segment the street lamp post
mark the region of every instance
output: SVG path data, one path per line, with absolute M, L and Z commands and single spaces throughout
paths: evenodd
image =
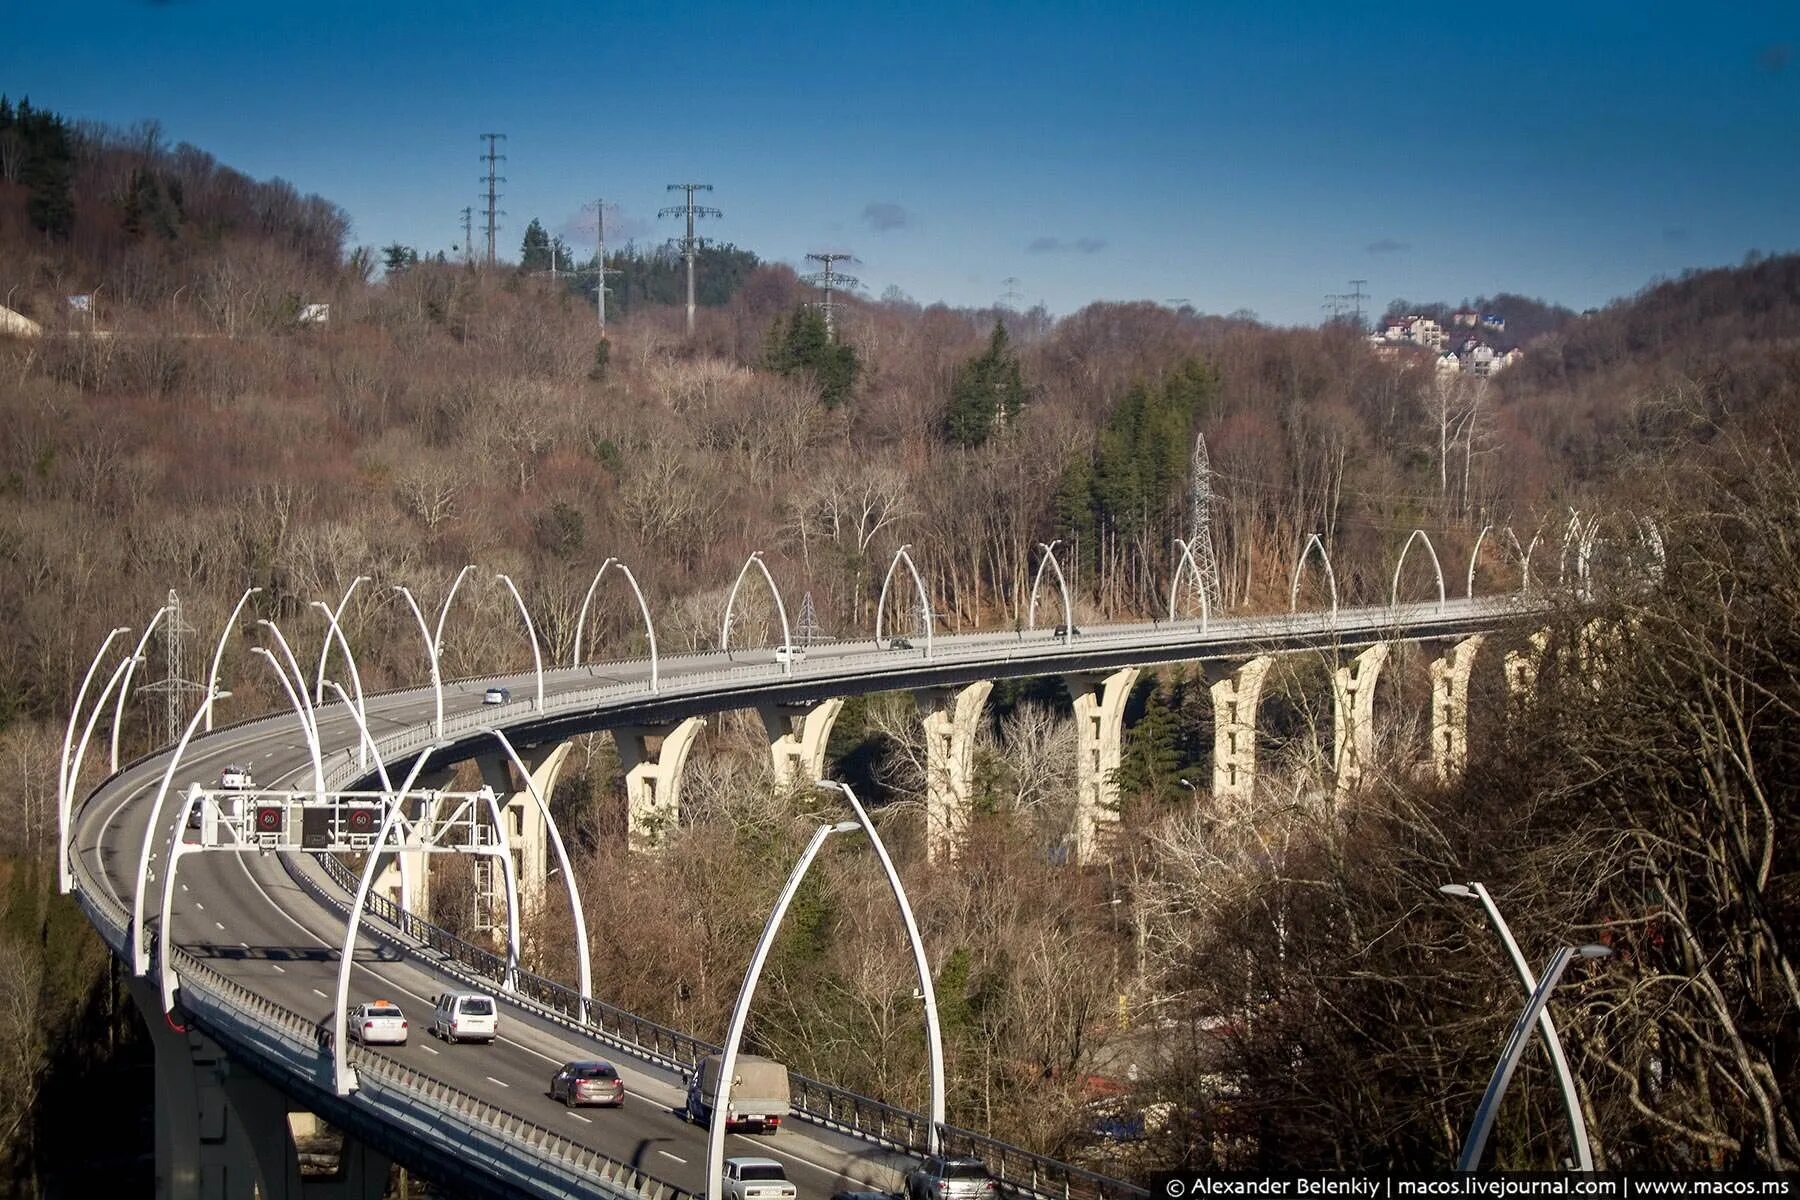
M 1594 1167 L 1584 1114 L 1577 1089 L 1552 1016 L 1546 1007 L 1539 1015 L 1537 1024 L 1558 1077 L 1570 1128 L 1576 1170 L 1592 1172 Z M 1538 982 L 1510 929 L 1484 885 L 1478 882 L 1466 884 L 1445 884 L 1438 890 L 1448 896 L 1477 899 L 1502 942 L 1528 996 L 1534 992 Z
M 1578 947 L 1564 946 L 1559 948 L 1546 966 L 1544 973 L 1512 1028 L 1476 1113 L 1456 1168 L 1463 1172 L 1472 1172 L 1478 1168 L 1497 1116 L 1498 1108 L 1528 1042 L 1532 1028 L 1546 1008 L 1550 995 L 1568 966 L 1575 958 L 1592 959 L 1611 956 L 1611 948 L 1601 945 L 1589 944 Z
M 706 1200 L 720 1200 L 727 1115 L 729 1111 L 730 1092 L 744 1026 L 760 974 L 784 916 L 807 871 L 825 840 L 834 833 L 853 832 L 860 828 L 856 820 L 818 826 L 792 871 L 767 921 L 739 992 L 720 1059 L 718 1077 L 713 1098 L 708 1140 L 706 1190 Z

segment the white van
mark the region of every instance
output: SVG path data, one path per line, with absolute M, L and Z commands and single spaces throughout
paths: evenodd
M 806 656 L 805 648 L 801 646 L 785 645 L 774 648 L 774 658 L 777 663 L 788 664 L 796 664 L 804 661 Z
M 492 1042 L 497 1035 L 497 1007 L 493 997 L 478 993 L 451 992 L 439 995 L 435 1002 L 430 1032 L 452 1043 L 468 1040 Z

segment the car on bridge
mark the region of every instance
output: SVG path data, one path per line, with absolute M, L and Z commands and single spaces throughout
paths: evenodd
M 393 1045 L 404 1045 L 408 1042 L 409 1025 L 401 1009 L 390 1000 L 378 1000 L 355 1006 L 348 1015 L 347 1032 L 352 1039 L 364 1045 L 382 1044 Z
M 430 1031 L 450 1043 L 471 1040 L 491 1043 L 497 1036 L 497 1007 L 493 997 L 481 993 L 449 992 L 436 998 Z
M 223 790 L 242 791 L 254 789 L 255 785 L 251 768 L 234 764 L 226 766 L 221 774 L 218 787 Z
M 565 1064 L 551 1080 L 549 1094 L 551 1099 L 562 1101 L 567 1108 L 590 1104 L 622 1108 L 625 1100 L 625 1086 L 615 1067 L 605 1060 L 577 1060 Z
M 797 1188 L 787 1178 L 782 1164 L 774 1159 L 745 1156 L 725 1159 L 721 1188 L 724 1200 L 797 1200 Z
M 908 1173 L 905 1183 L 907 1200 L 988 1200 L 997 1193 L 998 1186 L 981 1160 L 936 1155 L 925 1158 L 919 1167 Z
M 754 1055 L 741 1055 L 736 1058 L 725 1122 L 728 1131 L 778 1132 L 783 1119 L 789 1114 L 791 1094 L 787 1068 L 777 1061 Z M 682 1115 L 692 1123 L 705 1125 L 711 1123 L 719 1089 L 721 1055 L 711 1054 L 701 1059 L 687 1077 L 687 1096 Z
M 486 689 L 483 699 L 483 705 L 500 705 L 509 702 L 511 698 L 510 688 L 496 686 Z
M 1083 633 L 1079 627 L 1066 624 L 1059 624 L 1054 628 L 1053 636 L 1057 638 L 1079 636 Z

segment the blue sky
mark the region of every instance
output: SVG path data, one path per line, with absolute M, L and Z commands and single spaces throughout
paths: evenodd
M 446 249 L 461 239 L 460 208 L 477 202 L 481 131 L 507 132 L 501 244 L 512 256 L 531 216 L 580 243 L 581 206 L 598 194 L 619 207 L 609 227 L 651 241 L 676 231 L 655 216 L 670 181 L 706 180 L 723 215 L 706 232 L 795 264 L 808 250 L 850 249 L 875 294 L 892 283 L 923 302 L 992 304 L 1012 276 L 1023 299 L 1065 314 L 1094 299 L 1186 299 L 1204 311 L 1254 310 L 1268 321 L 1316 323 L 1324 294 L 1363 278 L 1378 310 L 1394 297 L 1451 300 L 1508 289 L 1584 307 L 1636 290 L 1654 277 L 1800 246 L 1800 4 L 1524 3 L 1425 6 L 1336 3 L 748 4 L 274 4 L 175 0 L 169 3 L 14 5 L 0 23 L 0 89 L 77 117 L 127 124 L 146 117 L 257 177 L 279 175 L 346 207 L 358 242 Z

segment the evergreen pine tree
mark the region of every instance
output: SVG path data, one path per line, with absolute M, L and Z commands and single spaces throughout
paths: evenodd
M 1003 322 L 996 321 L 988 347 L 982 354 L 960 365 L 953 380 L 951 397 L 945 420 L 945 431 L 950 441 L 965 447 L 979 446 L 995 431 L 1017 416 L 1027 398 L 1018 359 L 1011 349 Z
M 539 220 L 534 217 L 529 224 L 523 238 L 520 268 L 526 271 L 549 271 L 551 263 L 551 244 L 549 236 Z
M 807 376 L 815 382 L 827 407 L 836 408 L 849 400 L 860 371 L 860 364 L 853 348 L 831 340 L 822 315 L 816 309 L 802 305 L 785 322 L 778 316 L 771 327 L 765 348 L 764 367 L 784 376 Z

